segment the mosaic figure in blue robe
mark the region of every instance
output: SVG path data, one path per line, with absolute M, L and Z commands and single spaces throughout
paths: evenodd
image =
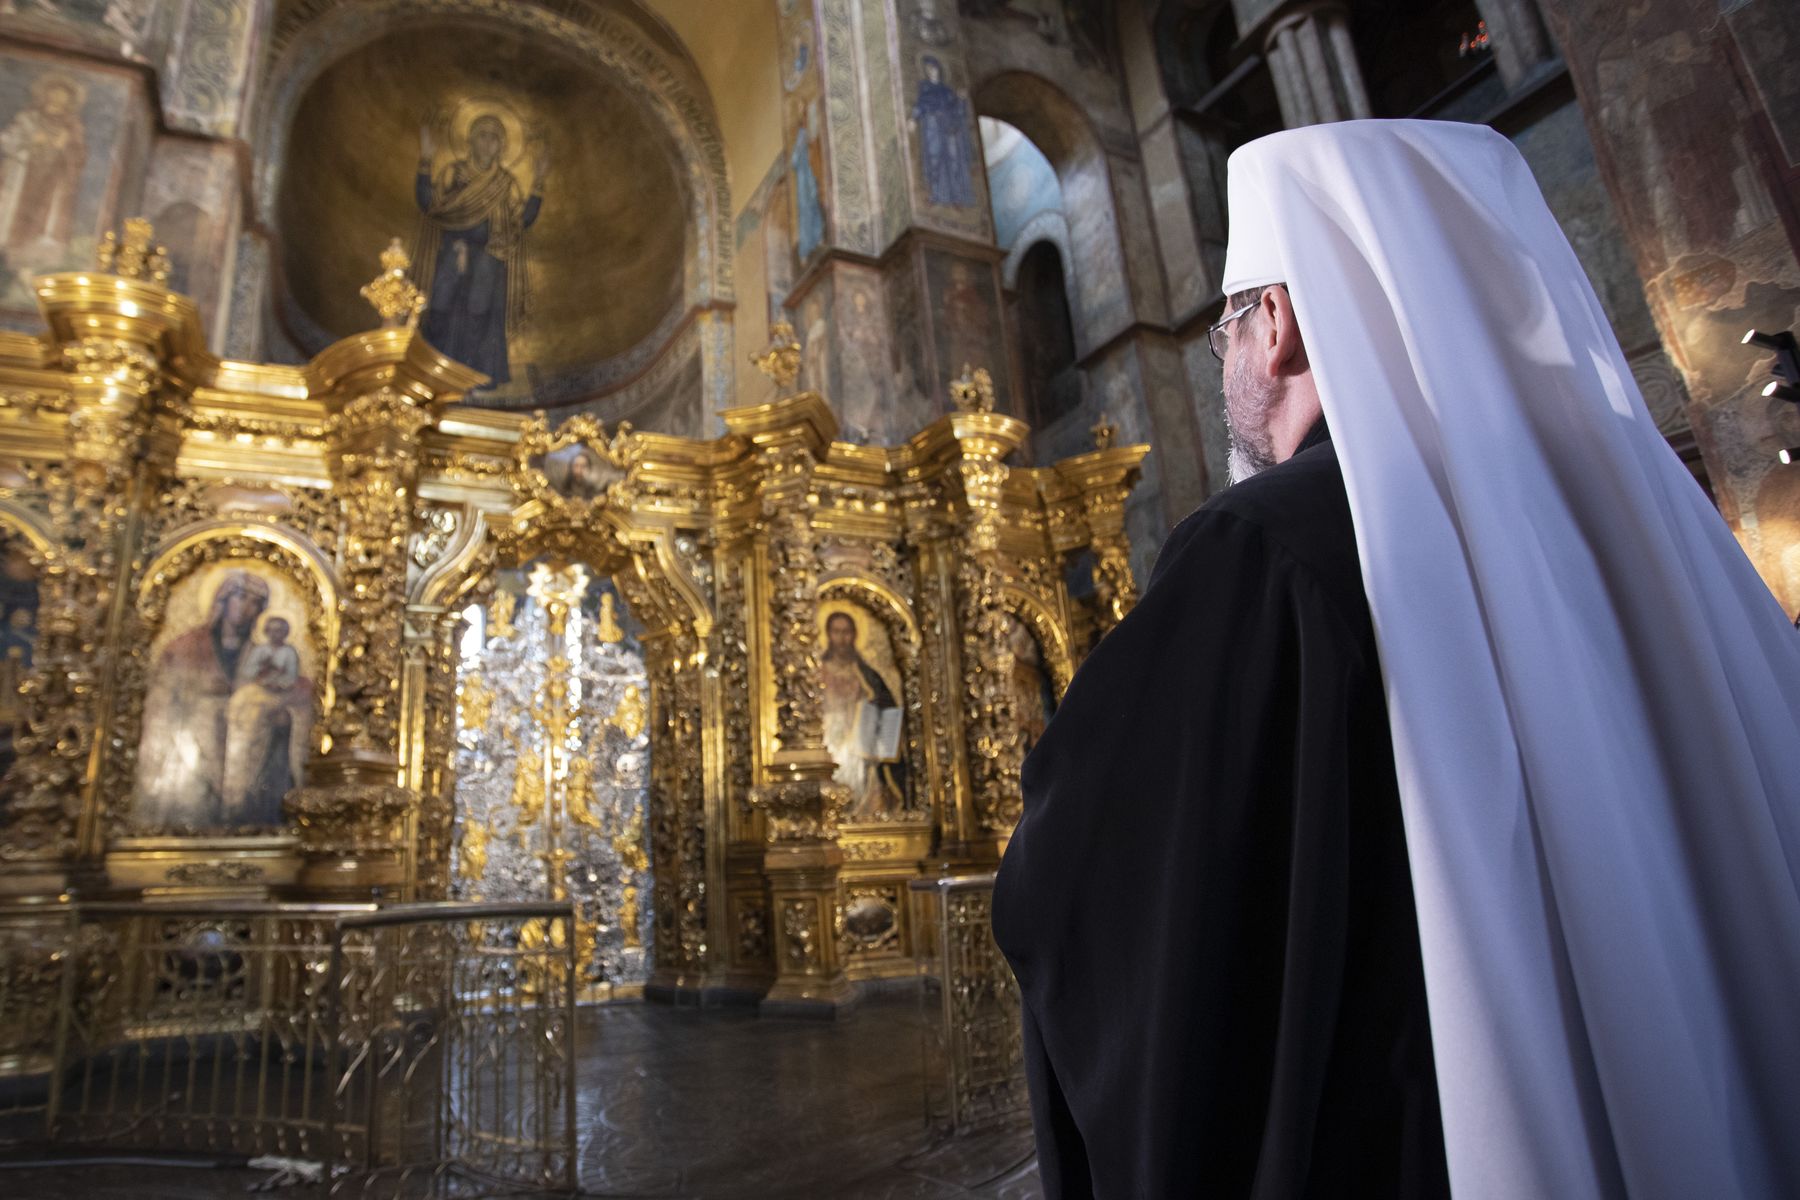
M 928 54 L 921 59 L 922 75 L 911 116 L 921 143 L 923 175 L 931 203 L 963 208 L 976 204 L 972 126 L 968 100 L 944 82 L 944 70 L 939 58 Z
M 804 263 L 823 240 L 824 220 L 819 186 L 811 157 L 811 135 L 809 125 L 803 120 L 796 133 L 790 164 L 793 177 L 796 212 L 796 250 L 800 261 Z
M 431 166 L 435 143 L 430 125 L 421 134 L 422 153 L 415 184 L 416 202 L 424 215 L 414 258 L 428 302 L 420 327 L 425 340 L 444 354 L 490 377 L 489 388 L 504 385 L 511 379 L 507 342 L 517 331 L 529 307 L 529 281 L 525 265 L 524 233 L 536 221 L 542 206 L 541 186 L 547 167 L 540 155 L 535 165 L 533 190 L 527 195 L 513 172 L 506 167 L 507 132 L 500 118 L 486 113 L 470 123 L 467 156 L 457 158 L 432 177 Z

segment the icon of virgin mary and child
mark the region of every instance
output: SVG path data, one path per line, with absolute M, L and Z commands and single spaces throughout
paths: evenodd
M 300 782 L 312 718 L 312 681 L 306 677 L 286 617 L 265 613 L 270 597 L 269 583 L 248 570 L 226 572 L 213 595 L 205 622 L 174 637 L 156 655 L 145 705 L 133 821 L 141 827 L 208 828 L 266 827 L 282 824 L 282 798 Z

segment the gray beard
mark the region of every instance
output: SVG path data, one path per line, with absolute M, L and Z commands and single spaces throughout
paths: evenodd
M 1228 481 L 1233 484 L 1241 482 L 1275 465 L 1273 449 L 1266 424 L 1269 407 L 1273 400 L 1272 389 L 1260 387 L 1243 366 L 1245 359 L 1240 357 L 1230 377 L 1223 382 L 1227 401 L 1224 407 L 1228 442 Z M 1236 396 L 1250 402 L 1247 406 L 1257 419 L 1256 425 L 1241 429 L 1231 416 L 1231 396 Z

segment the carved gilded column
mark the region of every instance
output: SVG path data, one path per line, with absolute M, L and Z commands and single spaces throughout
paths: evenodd
M 1087 547 L 1092 557 L 1091 573 L 1095 588 L 1096 641 L 1112 629 L 1136 604 L 1138 593 L 1130 562 L 1130 546 L 1125 527 L 1125 508 L 1131 492 L 1141 476 L 1141 464 L 1150 447 L 1143 445 L 1114 447 L 1117 429 L 1103 419 L 1092 429 L 1096 450 L 1055 463 L 1055 471 L 1079 494 L 1087 528 Z
M 308 765 L 306 785 L 292 792 L 283 805 L 300 829 L 305 860 L 298 887 L 310 896 L 394 896 L 406 881 L 406 832 L 418 797 L 401 773 L 401 702 L 407 593 L 407 553 L 422 453 L 421 438 L 449 400 L 485 379 L 436 352 L 411 328 L 422 301 L 404 289 L 405 257 L 395 245 L 382 257 L 387 273 L 364 291 L 384 317 L 384 328 L 341 340 L 321 353 L 308 368 L 310 388 L 328 405 L 327 454 L 340 516 L 338 578 L 339 639 L 331 654 L 325 723 L 328 748 Z
M 1023 735 L 1014 699 L 1009 617 L 1004 594 L 1007 560 L 1002 544 L 1004 497 L 1010 471 L 1002 460 L 1023 442 L 1028 428 L 1018 419 L 994 412 L 994 390 L 985 370 L 977 370 L 952 383 L 951 393 L 959 411 L 942 419 L 922 436 L 940 441 L 940 488 L 950 527 L 947 551 L 955 624 L 961 635 L 953 647 L 965 749 L 966 787 L 959 790 L 955 820 L 946 814 L 945 854 L 963 866 L 995 863 L 1020 812 L 1018 774 L 1024 755 Z
M 762 729 L 768 744 L 750 802 L 765 815 L 764 871 L 769 883 L 769 921 L 775 979 L 763 1002 L 765 1009 L 836 1007 L 851 997 L 836 929 L 838 876 L 843 857 L 836 840 L 838 819 L 849 795 L 832 780 L 836 768 L 824 744 L 822 697 L 814 648 L 818 637 L 817 561 L 808 503 L 812 475 L 837 429 L 825 401 L 811 392 L 770 403 L 721 413 L 730 431 L 750 442 L 756 466 L 756 497 L 760 519 L 753 543 L 764 568 L 756 573 L 763 591 L 756 638 L 767 647 L 759 698 L 763 706 Z
M 205 356 L 198 315 L 191 302 L 163 287 L 169 264 L 147 221 L 132 220 L 120 245 L 109 232 L 100 252 L 100 271 L 42 277 L 35 285 L 68 392 L 65 457 L 49 478 L 47 515 L 57 543 L 40 579 L 39 639 L 32 668 L 21 688 L 24 717 L 17 742 L 14 798 L 0 818 L 0 894 L 54 898 L 72 885 L 98 882 L 105 829 L 97 779 L 114 705 L 116 637 L 130 585 L 138 509 L 173 460 L 177 434 L 160 416 L 163 391 L 180 382 L 167 374 L 166 363 Z

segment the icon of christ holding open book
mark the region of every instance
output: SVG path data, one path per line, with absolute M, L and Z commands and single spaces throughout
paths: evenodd
M 858 644 L 860 627 L 848 611 L 830 611 L 825 622 L 825 647 L 820 659 L 824 715 L 824 739 L 837 768 L 833 780 L 850 788 L 851 798 L 843 817 L 849 821 L 869 820 L 901 809 L 905 803 L 906 766 L 901 751 L 903 711 L 888 681 L 866 661 Z

